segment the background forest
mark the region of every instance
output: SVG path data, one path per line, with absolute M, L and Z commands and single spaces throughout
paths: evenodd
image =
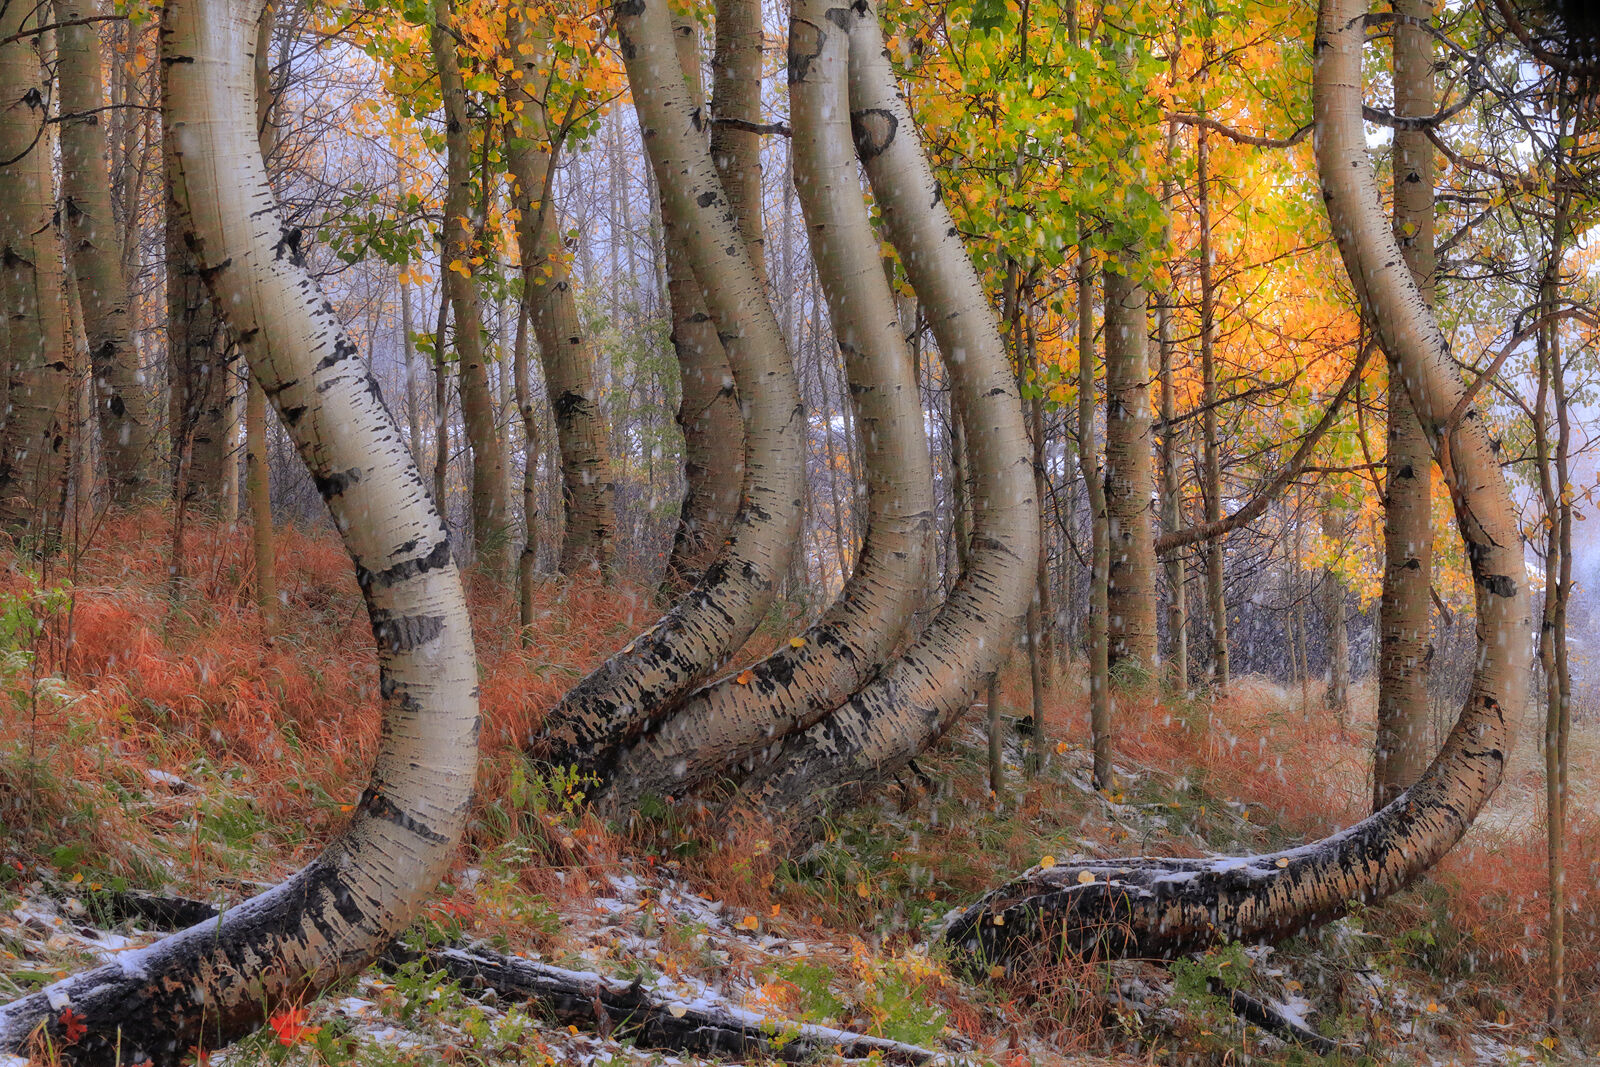
M 1600 622 L 1592 592 L 1597 354 L 1593 16 L 1506 0 L 1322 0 L 956 0 L 487 3 L 483 0 L 0 0 L 0 808 L 0 1063 L 573 1063 L 802 1058 L 995 1063 L 1583 1063 L 1600 1047 L 1600 792 Z

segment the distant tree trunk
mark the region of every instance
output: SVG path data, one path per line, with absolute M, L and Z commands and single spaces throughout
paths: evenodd
M 140 1062 L 172 1067 L 248 1033 L 281 1007 L 295 1005 L 362 969 L 413 919 L 450 864 L 468 813 L 476 764 L 477 674 L 466 603 L 442 524 L 354 343 L 344 335 L 297 253 L 283 255 L 287 228 L 272 199 L 257 144 L 251 65 L 261 3 L 168 1 L 162 13 L 165 124 L 180 132 L 171 158 L 177 198 L 195 228 L 193 246 L 215 300 L 306 461 L 351 554 L 373 624 L 385 719 L 372 780 L 345 828 L 321 854 L 283 884 L 224 914 L 139 950 L 136 967 L 125 955 L 0 1008 L 0 1049 L 21 1053 L 41 1033 L 65 1062 L 85 1066 Z M 63 1037 L 68 1024 L 85 1027 L 70 1044 Z
M 671 337 L 679 367 L 681 401 L 675 416 L 684 436 L 685 490 L 662 590 L 673 598 L 687 591 L 703 574 L 728 537 L 739 506 L 745 470 L 744 433 L 733 373 L 690 266 L 683 233 L 663 215 L 663 233 L 671 315 Z M 704 111 L 705 101 L 699 28 L 692 20 L 674 18 L 674 39 L 691 103 Z
M 1433 756 L 1428 741 L 1428 673 L 1432 654 L 1430 616 L 1432 572 L 1432 452 L 1429 438 L 1417 416 L 1395 353 L 1389 357 L 1387 453 L 1385 461 L 1384 512 L 1385 564 L 1379 618 L 1378 714 L 1374 756 L 1374 811 L 1382 808 L 1420 777 Z M 1434 149 L 1425 131 L 1396 130 L 1394 144 L 1394 234 L 1424 299 L 1432 303 L 1436 262 L 1434 250 Z M 1433 43 L 1425 24 L 1432 19 L 1433 0 L 1396 0 L 1393 42 L 1396 112 L 1410 117 L 1434 112 Z
M 1567 618 L 1571 589 L 1574 491 L 1570 478 L 1571 427 L 1559 323 L 1546 323 L 1537 336 L 1538 383 L 1534 415 L 1535 446 L 1546 531 L 1544 550 L 1544 599 L 1538 645 L 1544 685 L 1545 717 L 1543 739 L 1546 785 L 1548 900 L 1547 957 L 1550 998 L 1547 1017 L 1553 1030 L 1563 1027 L 1566 993 L 1565 940 L 1565 862 L 1571 682 L 1567 640 Z M 1540 287 L 1540 312 L 1547 315 L 1557 310 L 1570 209 L 1567 192 L 1557 193 L 1548 263 Z M 1553 449 L 1550 435 L 1552 407 L 1556 426 Z M 1566 136 L 1567 117 L 1563 108 L 1560 131 Z
M 1141 256 L 1133 250 L 1104 265 L 1104 280 L 1107 410 L 1105 492 L 1110 555 L 1107 589 L 1110 669 L 1127 664 L 1138 675 L 1153 672 L 1157 656 L 1155 612 L 1153 519 L 1154 477 L 1148 394 L 1149 381 L 1146 292 L 1136 276 L 1144 270 Z
M 449 315 L 451 303 L 448 283 L 441 276 L 439 299 L 434 335 L 434 394 L 435 442 L 432 487 L 433 498 L 448 527 L 449 523 L 448 477 L 450 460 L 449 417 L 449 372 L 446 360 L 446 335 L 450 324 Z
M 1357 901 L 1369 903 L 1399 890 L 1424 872 L 1461 838 L 1500 781 L 1509 739 L 1506 718 L 1525 706 L 1528 665 L 1528 611 L 1522 550 L 1510 492 L 1481 419 L 1475 414 L 1446 429 L 1465 389 L 1445 342 L 1386 225 L 1366 142 L 1361 99 L 1365 0 L 1323 0 L 1316 37 L 1314 92 L 1319 171 L 1333 229 L 1355 288 L 1387 351 L 1396 352 L 1419 415 L 1449 449 L 1457 523 L 1472 570 L 1478 613 L 1478 653 L 1467 701 L 1439 756 L 1405 796 L 1362 822 L 1329 838 L 1270 855 L 1190 860 L 1137 857 L 1036 868 L 963 912 L 947 926 L 947 940 L 988 965 L 1070 952 L 1165 958 L 1230 939 L 1251 942 L 1273 941 L 1335 919 Z
M 423 461 L 423 451 L 421 425 L 420 375 L 415 338 L 409 275 L 407 271 L 402 273 L 400 282 L 402 347 L 404 355 L 405 391 L 405 403 L 409 446 L 414 462 L 420 466 Z
M 971 565 L 928 630 L 838 711 L 786 745 L 779 771 L 761 783 L 762 804 L 785 820 L 815 827 L 813 818 L 832 806 L 851 804 L 939 738 L 970 706 L 974 695 L 1014 642 L 1032 595 L 1040 533 L 1021 407 L 993 314 L 921 148 L 909 110 L 898 92 L 873 5 L 863 0 L 850 8 L 829 10 L 818 28 L 849 24 L 850 110 L 855 142 L 889 235 L 928 314 L 941 351 L 963 356 L 948 361 L 955 404 L 964 414 L 974 481 Z M 827 47 L 836 36 L 829 30 L 819 44 Z
M 1160 446 L 1162 526 L 1169 533 L 1184 527 L 1184 501 L 1178 454 L 1182 433 L 1176 424 L 1177 406 L 1173 359 L 1175 347 L 1173 318 L 1175 281 L 1168 280 L 1169 289 L 1156 297 L 1159 399 L 1162 430 Z M 1174 690 L 1181 696 L 1189 691 L 1189 655 L 1187 634 L 1186 561 L 1182 552 L 1172 550 L 1164 559 L 1167 593 L 1168 664 Z M 1166 147 L 1169 161 L 1176 158 L 1178 143 L 1178 123 L 1169 123 Z M 1173 248 L 1173 231 L 1170 205 L 1164 221 L 1162 244 L 1167 249 Z M 1174 184 L 1169 177 L 1163 182 L 1162 202 L 1169 205 L 1173 204 Z M 1171 61 L 1175 71 L 1178 58 L 1176 48 Z
M 1347 591 L 1343 580 L 1332 566 L 1323 569 L 1321 584 L 1323 596 L 1322 611 L 1327 625 L 1329 673 L 1326 695 L 1326 706 L 1336 713 L 1341 730 L 1348 726 L 1350 667 L 1347 621 Z M 1325 541 L 1335 547 L 1330 560 L 1341 557 L 1346 529 L 1345 517 L 1338 503 L 1329 496 L 1324 499 L 1322 505 L 1322 534 Z
M 623 756 L 604 810 L 616 816 L 628 812 L 643 794 L 680 796 L 715 772 L 749 771 L 752 760 L 763 764 L 784 738 L 810 727 L 849 698 L 892 654 L 920 599 L 923 551 L 933 508 L 931 463 L 912 364 L 860 186 L 859 170 L 851 142 L 847 73 L 848 51 L 843 31 L 827 17 L 829 0 L 797 0 L 791 22 L 789 87 L 794 138 L 795 183 L 805 217 L 810 246 L 854 406 L 865 467 L 868 496 L 868 525 L 853 573 L 819 621 L 763 661 L 692 694 L 680 709 Z
M 55 205 L 50 131 L 46 114 L 47 88 L 42 58 L 46 37 L 35 33 L 0 45 L 0 160 L 7 164 L 0 168 L 0 273 L 7 325 L 8 386 L 0 460 L 0 525 L 16 533 L 27 532 L 42 546 L 59 536 L 63 520 L 61 508 L 69 455 L 71 382 L 62 291 L 61 238 Z M 0 39 L 12 38 L 53 22 L 49 4 L 14 3 L 0 6 Z
M 1005 777 L 1004 772 L 1004 731 L 1001 701 L 999 672 L 995 671 L 988 679 L 986 690 L 988 780 L 991 796 L 998 805 L 1004 796 Z
M 560 236 L 559 213 L 551 198 L 551 174 L 564 132 L 550 129 L 539 89 L 542 66 L 548 67 L 541 30 L 528 24 L 524 9 L 512 8 L 507 16 L 509 57 L 523 76 L 507 82 L 507 97 L 518 104 L 507 148 L 513 178 L 519 249 L 527 274 L 527 294 L 549 399 L 555 418 L 562 473 L 565 522 L 558 568 L 564 575 L 593 571 L 608 575 L 614 559 L 615 487 L 610 451 L 610 437 L 597 381 L 595 352 L 584 334 Z
M 1076 285 L 1079 379 L 1078 404 L 1079 428 L 1079 464 L 1087 488 L 1091 526 L 1091 539 L 1088 670 L 1093 783 L 1097 789 L 1108 790 L 1113 787 L 1113 723 L 1110 702 L 1108 603 L 1107 598 L 1110 563 L 1106 487 L 1098 454 L 1095 427 L 1096 389 L 1093 307 L 1093 261 L 1088 245 L 1079 242 Z
M 1030 779 L 1042 769 L 1047 739 L 1045 724 L 1046 667 L 1049 661 L 1046 640 L 1051 605 L 1047 550 L 1049 542 L 1044 521 L 1044 505 L 1047 487 L 1045 474 L 1043 394 L 1045 381 L 1039 360 L 1034 305 L 1030 284 L 1023 292 L 1018 332 L 1026 341 L 1018 353 L 1027 357 L 1018 363 L 1029 368 L 1035 385 L 1027 399 L 1027 418 L 1036 501 L 1040 510 L 1039 525 L 1041 540 L 1035 572 L 1035 587 L 1026 622 L 1029 676 L 1032 711 L 1032 728 L 1029 733 L 1025 770 Z
M 684 695 L 720 665 L 754 630 L 787 572 L 801 521 L 804 416 L 786 345 L 719 184 L 678 62 L 665 0 L 639 0 L 616 7 L 618 31 L 633 97 L 660 192 L 664 220 L 681 231 L 690 264 L 724 346 L 745 410 L 747 480 L 741 509 L 728 542 L 696 587 L 649 630 L 575 686 L 551 712 L 530 745 L 541 758 L 603 776 L 623 745 L 653 721 L 664 718 Z
M 447 184 L 443 207 L 442 278 L 453 308 L 455 347 L 458 354 L 463 423 L 472 457 L 472 486 L 471 507 L 474 549 L 492 572 L 503 572 L 509 544 L 504 458 L 499 449 L 494 399 L 490 390 L 483 341 L 480 298 L 472 260 L 477 257 L 474 240 L 470 138 L 465 94 L 454 33 L 453 0 L 431 0 L 433 10 L 432 47 L 439 74 L 445 117 Z
M 1203 501 L 1207 524 L 1222 521 L 1222 480 L 1217 418 L 1218 382 L 1214 345 L 1216 332 L 1215 289 L 1213 275 L 1208 138 L 1204 126 L 1196 126 L 1197 205 L 1196 225 L 1199 230 L 1199 267 L 1201 294 L 1200 321 L 1200 347 L 1202 378 Z M 1217 535 L 1206 543 L 1207 614 L 1210 627 L 1209 670 L 1216 695 L 1225 696 L 1230 683 L 1229 641 L 1225 583 L 1225 538 Z M 1205 52 L 1209 63 L 1212 43 L 1207 38 Z
M 123 254 L 112 210 L 105 129 L 102 67 L 97 30 L 92 23 L 72 24 L 93 14 L 94 6 L 86 0 L 63 0 L 57 6 L 58 82 L 62 115 L 61 134 L 63 220 L 92 362 L 94 405 L 112 502 L 126 506 L 150 486 L 150 426 L 147 396 L 133 339 L 128 287 L 122 271 Z
M 764 33 L 761 0 L 716 0 L 712 76 L 710 151 L 716 172 L 737 222 L 759 285 L 766 287 L 762 209 L 760 135 L 726 121 L 760 124 Z
M 538 463 L 540 438 L 538 420 L 533 401 L 528 358 L 528 340 L 530 321 L 530 300 L 527 291 L 519 304 L 519 317 L 513 351 L 513 366 L 515 397 L 523 435 L 522 505 L 524 529 L 523 544 L 518 560 L 519 622 L 522 646 L 531 647 L 534 635 L 531 628 L 535 618 L 534 590 L 539 542 Z

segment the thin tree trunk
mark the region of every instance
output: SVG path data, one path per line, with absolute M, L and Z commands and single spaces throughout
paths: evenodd
M 1477 596 L 1479 647 L 1467 701 L 1438 758 L 1402 799 L 1333 837 L 1273 854 L 1243 858 L 1172 859 L 1130 858 L 1036 869 L 963 912 L 946 928 L 949 941 L 991 965 L 1026 956 L 1098 949 L 1104 954 L 1168 957 L 1227 939 L 1266 942 L 1333 920 L 1356 902 L 1372 902 L 1405 887 L 1460 840 L 1499 782 L 1509 741 L 1506 718 L 1525 706 L 1528 664 L 1528 602 L 1520 541 L 1511 496 L 1481 418 L 1448 424 L 1465 391 L 1445 342 L 1386 225 L 1365 138 L 1361 98 L 1365 0 L 1323 0 L 1317 32 L 1313 97 L 1318 128 L 1317 153 L 1324 200 L 1352 281 L 1387 350 L 1397 353 L 1418 414 L 1449 450 L 1453 497 Z
M 642 0 L 617 7 L 617 26 L 632 94 L 660 190 L 664 220 L 682 231 L 691 266 L 723 343 L 745 410 L 747 480 L 742 506 L 728 543 L 697 586 L 656 624 L 567 693 L 529 743 L 541 757 L 605 777 L 622 744 L 670 712 L 677 701 L 718 667 L 755 629 L 787 571 L 801 521 L 804 417 L 787 348 L 734 221 L 702 137 L 699 108 L 690 101 L 673 43 L 669 12 L 664 0 Z
M 866 468 L 869 514 L 866 534 L 854 569 L 835 601 L 816 623 L 765 660 L 692 695 L 681 709 L 623 757 L 604 809 L 615 816 L 627 812 L 645 793 L 680 795 L 714 773 L 766 759 L 786 737 L 806 729 L 843 703 L 892 653 L 920 598 L 924 544 L 933 506 L 929 453 L 912 365 L 867 210 L 850 135 L 845 34 L 827 17 L 829 0 L 798 0 L 792 14 L 789 87 L 795 144 L 795 178 L 813 256 L 855 407 Z
M 402 349 L 404 354 L 405 398 L 408 438 L 413 461 L 420 466 L 423 460 L 423 451 L 421 425 L 421 402 L 418 395 L 420 388 L 420 370 L 417 359 L 409 279 L 409 268 L 403 270 L 400 281 Z
M 496 573 L 503 571 L 509 543 L 504 458 L 500 451 L 483 342 L 480 297 L 474 276 L 474 229 L 469 217 L 473 214 L 468 117 L 455 36 L 452 0 L 433 0 L 432 48 L 439 74 L 445 117 L 447 186 L 443 205 L 444 221 L 440 271 L 453 308 L 455 348 L 458 354 L 463 422 L 472 458 L 472 486 L 471 503 L 473 545 L 480 560 Z
M 508 150 L 518 214 L 517 235 L 527 282 L 526 293 L 550 403 L 555 416 L 563 481 L 564 529 L 558 569 L 566 575 L 592 571 L 608 575 L 614 562 L 615 486 L 610 449 L 610 435 L 597 382 L 595 351 L 585 337 L 560 237 L 559 212 L 552 199 L 553 167 L 565 132 L 551 129 L 539 89 L 541 66 L 548 66 L 545 28 L 529 25 L 522 11 L 514 8 L 507 15 L 509 56 L 523 77 L 508 79 L 506 94 L 516 105 Z
M 41 1031 L 72 1064 L 150 1063 L 169 1067 L 246 1034 L 285 1004 L 295 1004 L 365 967 L 414 917 L 449 866 L 469 809 L 476 760 L 477 674 L 465 599 L 441 522 L 353 343 L 344 335 L 298 255 L 281 255 L 282 224 L 260 159 L 251 89 L 260 0 L 206 4 L 169 0 L 162 13 L 165 124 L 183 132 L 172 155 L 174 194 L 194 228 L 193 246 L 214 298 L 306 460 L 351 554 L 372 621 L 384 701 L 384 729 L 372 779 L 346 828 L 310 865 L 252 901 L 138 951 L 137 966 L 128 957 L 96 967 L 0 1008 L 0 1048 L 20 1052 Z M 70 1044 L 63 1039 L 67 1025 L 84 1028 Z
M 988 779 L 991 796 L 998 805 L 1004 796 L 1005 777 L 1004 772 L 1004 740 L 999 671 L 990 675 L 986 689 Z
M 1206 523 L 1219 523 L 1222 519 L 1222 481 L 1217 419 L 1218 383 L 1214 346 L 1216 323 L 1210 203 L 1209 150 L 1205 127 L 1196 126 L 1197 217 L 1200 251 L 1199 271 L 1201 292 L 1200 331 L 1202 398 L 1203 497 Z M 1219 534 L 1206 543 L 1207 614 L 1210 626 L 1209 671 L 1216 696 L 1226 696 L 1230 681 L 1229 644 L 1225 581 L 1225 538 Z M 1204 44 L 1208 63 L 1212 51 L 1209 38 Z M 1206 109 L 1202 95 L 1201 114 Z
M 432 489 L 434 501 L 449 528 L 448 480 L 450 459 L 449 420 L 449 373 L 445 355 L 445 338 L 449 323 L 450 298 L 448 285 L 441 277 L 439 303 L 434 334 L 434 383 L 435 445 L 432 475 Z
M 71 376 L 66 357 L 66 313 L 63 303 L 61 245 L 55 203 L 43 60 L 44 36 L 35 34 L 0 44 L 0 158 L 9 164 L 0 170 L 0 267 L 8 326 L 8 383 L 0 463 L 0 526 L 32 535 L 41 548 L 61 533 L 60 498 L 68 467 Z M 52 23 L 49 4 L 12 3 L 0 7 L 0 40 Z
M 1420 777 L 1432 757 L 1429 729 L 1428 674 L 1432 655 L 1430 615 L 1432 572 L 1432 452 L 1428 437 L 1417 417 L 1395 353 L 1390 351 L 1384 497 L 1384 574 L 1379 616 L 1379 664 L 1377 728 L 1374 751 L 1374 811 L 1382 808 Z M 1424 298 L 1432 303 L 1436 263 L 1434 249 L 1434 149 L 1425 131 L 1396 130 L 1394 144 L 1394 234 Z M 1433 0 L 1396 0 L 1393 50 L 1396 113 L 1415 116 L 1433 114 L 1433 43 L 1425 24 L 1432 16 Z
M 540 435 L 530 379 L 530 370 L 527 356 L 530 313 L 527 293 L 519 303 L 519 315 L 513 355 L 515 397 L 523 434 L 523 474 L 522 479 L 523 543 L 518 563 L 519 622 L 523 647 L 531 647 L 533 642 L 532 624 L 535 620 L 534 588 L 539 544 L 538 463 Z
M 1348 727 L 1350 667 L 1347 619 L 1347 591 L 1343 580 L 1334 567 L 1326 567 L 1321 576 L 1323 599 L 1322 607 L 1328 634 L 1329 676 L 1326 692 L 1326 706 L 1336 713 L 1341 732 Z M 1346 519 L 1341 507 L 1330 495 L 1322 504 L 1322 532 L 1324 540 L 1335 547 L 1333 553 L 1325 553 L 1329 559 L 1341 558 L 1346 530 Z
M 1178 454 L 1183 433 L 1176 423 L 1177 407 L 1174 367 L 1175 344 L 1173 319 L 1176 281 L 1168 279 L 1169 288 L 1156 296 L 1159 398 L 1162 432 L 1160 444 L 1162 525 L 1169 534 L 1184 526 L 1184 500 Z M 1187 635 L 1186 575 L 1187 565 L 1183 553 L 1174 551 L 1167 553 L 1164 562 L 1168 596 L 1166 611 L 1167 620 L 1169 676 L 1176 694 L 1183 695 L 1189 691 L 1189 655 Z M 1169 251 L 1173 246 L 1172 207 L 1175 189 L 1171 177 L 1163 181 L 1162 202 L 1166 206 L 1162 243 Z M 1169 123 L 1166 147 L 1169 163 L 1176 158 L 1178 147 L 1178 123 Z M 1179 52 L 1175 46 L 1171 61 L 1175 72 Z
M 682 231 L 663 216 L 665 258 L 672 317 L 671 337 L 679 367 L 681 398 L 676 418 L 684 437 L 684 494 L 662 590 L 673 598 L 687 591 L 704 573 L 728 537 L 739 506 L 745 470 L 743 425 L 732 370 L 691 269 Z M 701 65 L 701 46 L 698 26 L 688 19 L 674 18 L 674 37 L 691 104 L 703 109 L 705 97 Z
M 58 85 L 60 90 L 63 219 L 93 368 L 94 405 L 112 502 L 126 506 L 150 486 L 150 424 L 147 397 L 134 344 L 128 287 L 122 270 L 123 254 L 112 213 L 103 106 L 102 67 L 97 30 L 93 24 L 70 24 L 93 15 L 94 6 L 86 0 L 63 0 L 56 9 L 61 26 L 56 35 L 59 56 Z
M 1091 526 L 1091 560 L 1089 622 L 1089 693 L 1093 783 L 1097 789 L 1106 790 L 1113 788 L 1113 723 L 1110 702 L 1108 605 L 1107 594 L 1110 559 L 1105 482 L 1098 454 L 1095 425 L 1096 406 L 1093 304 L 1093 260 L 1088 246 L 1080 241 L 1078 252 L 1076 298 L 1079 371 L 1078 411 L 1079 423 L 1079 464 L 1087 488 Z
M 1132 668 L 1132 677 L 1149 676 L 1156 666 L 1157 644 L 1153 518 L 1154 474 L 1150 434 L 1147 297 L 1137 277 L 1144 270 L 1140 254 L 1130 250 L 1104 266 L 1106 381 L 1106 510 L 1110 552 L 1107 591 L 1110 669 Z

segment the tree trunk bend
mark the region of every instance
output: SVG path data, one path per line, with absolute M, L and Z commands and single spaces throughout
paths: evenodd
M 938 189 L 888 59 L 873 5 L 860 0 L 851 7 L 827 8 L 817 27 L 848 26 L 850 111 L 855 144 L 889 233 L 927 314 L 950 376 L 973 471 L 973 532 L 969 566 L 926 631 L 838 711 L 786 743 L 773 771 L 752 784 L 760 802 L 789 821 L 807 821 L 831 805 L 851 802 L 909 762 L 954 723 L 1014 643 L 1032 596 L 1039 541 L 1039 512 L 1020 402 L 993 312 Z M 818 47 L 838 46 L 830 29 Z
M 830 318 L 844 361 L 864 459 L 869 497 L 867 530 L 851 578 L 819 621 L 766 660 L 697 692 L 669 719 L 625 754 L 604 807 L 615 816 L 624 813 L 644 793 L 680 795 L 721 769 L 754 757 L 764 760 L 783 738 L 805 729 L 839 706 L 891 655 L 918 602 L 926 537 L 932 518 L 932 471 L 917 381 L 860 186 L 848 117 L 847 46 L 843 31 L 826 17 L 828 0 L 798 0 L 791 19 L 789 80 L 794 138 L 795 180 Z
M 528 744 L 538 757 L 608 780 L 621 745 L 670 712 L 678 700 L 725 661 L 752 634 L 786 572 L 799 529 L 803 474 L 801 437 L 804 415 L 786 345 L 717 178 L 703 137 L 704 109 L 686 92 L 665 0 L 626 0 L 615 7 L 621 48 L 646 145 L 660 190 L 663 217 L 682 232 L 685 250 L 725 350 L 746 412 L 746 486 L 731 538 L 698 583 L 661 620 L 568 691 Z
M 1392 893 L 1422 874 L 1461 838 L 1500 780 L 1509 736 L 1506 716 L 1524 708 L 1529 660 L 1529 616 L 1520 541 L 1507 486 L 1476 412 L 1445 434 L 1463 387 L 1439 330 L 1384 218 L 1363 133 L 1361 92 L 1362 0 L 1323 0 L 1317 33 L 1314 97 L 1318 127 L 1317 158 L 1332 228 L 1364 308 L 1376 320 L 1382 345 L 1396 356 L 1422 425 L 1446 449 L 1458 528 L 1467 548 L 1476 592 L 1479 652 L 1468 700 L 1442 751 L 1422 778 L 1377 814 L 1327 839 L 1265 856 L 1195 860 L 1136 858 L 1080 862 L 1031 871 L 957 915 L 947 927 L 948 940 L 987 961 L 1010 960 L 1035 952 L 1099 950 L 1115 954 L 1168 957 L 1227 939 L 1267 942 L 1339 917 L 1355 901 L 1371 901 Z
M 377 647 L 384 716 L 383 740 L 371 778 L 349 825 L 320 856 L 284 883 L 220 916 L 0 1008 L 0 1048 L 17 1051 L 41 1025 L 67 1061 L 79 1064 L 149 1061 L 162 1067 L 189 1059 L 192 1047 L 215 1048 L 252 1030 L 279 1005 L 309 996 L 365 966 L 407 925 L 447 867 L 466 816 L 474 776 L 478 719 L 476 666 L 465 601 L 443 523 L 370 374 L 302 263 L 295 232 L 284 226 L 266 179 L 257 140 L 252 64 L 261 0 L 175 0 L 163 11 L 162 58 L 170 81 L 164 116 L 174 135 L 177 190 L 195 229 L 189 240 L 215 301 L 293 437 L 345 539 L 368 607 Z M 64 1005 L 89 1032 L 64 1045 Z

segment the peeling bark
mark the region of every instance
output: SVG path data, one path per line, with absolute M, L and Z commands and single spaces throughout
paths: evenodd
M 1509 741 L 1506 717 L 1525 708 L 1529 657 L 1529 618 L 1524 568 L 1511 497 L 1479 415 L 1475 411 L 1452 428 L 1449 417 L 1465 392 L 1437 325 L 1384 220 L 1363 130 L 1361 88 L 1363 0 L 1323 0 L 1317 33 L 1314 98 L 1318 127 L 1317 158 L 1332 229 L 1363 305 L 1375 321 L 1383 347 L 1397 355 L 1418 415 L 1440 444 L 1476 590 L 1479 653 L 1467 701 L 1439 756 L 1416 783 L 1377 814 L 1324 840 L 1263 856 L 1193 860 L 1134 857 L 1036 868 L 957 915 L 945 931 L 952 944 L 986 962 L 1095 949 L 1112 955 L 1170 957 L 1225 940 L 1272 941 L 1339 917 L 1355 902 L 1370 902 L 1395 892 L 1423 873 L 1460 839 L 1499 782 Z
M 214 299 L 301 452 L 352 556 L 377 643 L 385 726 L 372 778 L 347 828 L 312 862 L 284 883 L 226 913 L 0 1008 L 0 1049 L 21 1050 L 42 1027 L 67 1063 L 175 1065 L 246 1034 L 278 1006 L 303 999 L 366 966 L 412 918 L 447 867 L 467 813 L 475 767 L 478 720 L 476 667 L 465 600 L 444 526 L 362 359 L 303 265 L 268 186 L 257 142 L 252 63 L 262 0 L 169 0 L 162 14 L 162 61 L 167 73 L 165 123 L 172 132 L 174 194 L 193 226 L 188 242 Z M 63 1004 L 88 1031 L 69 1045 L 63 1034 Z
M 839 23 L 849 15 L 826 0 L 797 0 L 791 17 L 789 86 L 794 137 L 795 183 L 807 224 L 809 242 L 845 368 L 863 455 L 868 493 L 868 527 L 850 579 L 818 622 L 764 661 L 701 690 L 623 757 L 603 807 L 618 816 L 645 794 L 681 796 L 713 773 L 752 758 L 763 761 L 782 739 L 809 727 L 841 704 L 890 656 L 919 601 L 925 540 L 932 520 L 932 475 L 918 386 L 864 199 L 849 126 L 848 41 Z

